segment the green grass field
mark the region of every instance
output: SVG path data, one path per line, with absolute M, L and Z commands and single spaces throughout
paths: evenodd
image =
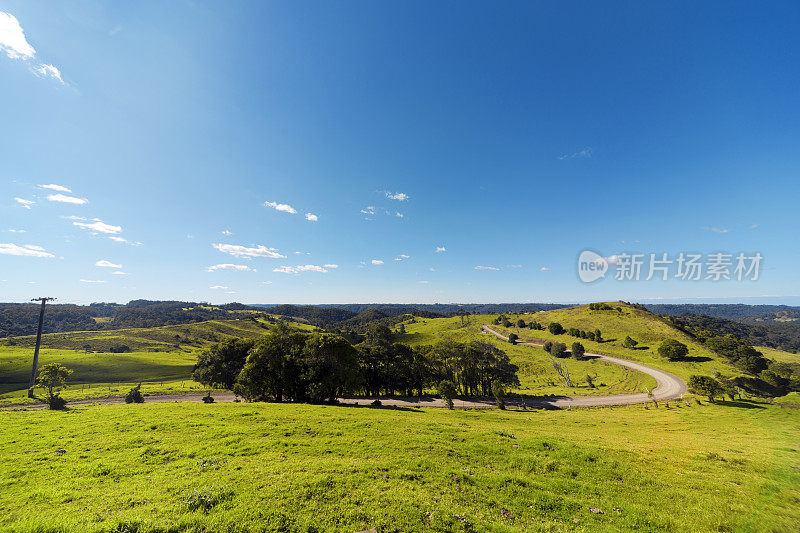
M 776 362 L 789 363 L 800 363 L 800 354 L 788 352 L 768 347 L 758 346 L 755 348 L 764 354 L 763 355 L 767 358 L 773 360 Z
M 414 409 L 404 410 L 277 404 L 146 404 L 78 407 L 66 412 L 0 412 L 0 472 L 0 529 L 23 532 L 124 531 L 149 532 L 360 531 L 376 527 L 380 532 L 449 531 L 798 531 L 800 521 L 800 410 L 750 403 L 657 409 L 637 407 L 559 411 L 523 411 Z

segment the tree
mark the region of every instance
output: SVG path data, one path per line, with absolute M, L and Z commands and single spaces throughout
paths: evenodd
M 633 339 L 629 336 L 626 336 L 625 340 L 624 340 L 622 345 L 623 347 L 632 349 L 639 343 Z
M 519 338 L 518 335 L 514 333 L 510 333 L 508 337 L 508 342 L 512 344 L 516 344 L 516 342 L 518 339 Z
M 454 408 L 453 399 L 457 395 L 456 388 L 452 381 L 446 380 L 440 382 L 437 388 L 440 396 L 445 402 L 448 408 L 448 409 L 452 410 Z
M 594 385 L 595 377 L 592 376 L 587 374 L 586 378 L 585 378 L 587 383 L 589 387 L 593 389 L 596 388 L 595 383 Z
M 305 345 L 305 334 L 294 332 L 284 323 L 279 323 L 271 332 L 263 336 L 252 348 L 234 386 L 234 391 L 250 401 L 260 401 L 271 399 L 280 402 L 286 397 L 301 401 L 305 400 L 297 397 L 300 369 L 298 363 Z
M 135 387 L 134 387 L 127 393 L 125 397 L 125 401 L 127 404 L 134 403 L 144 403 L 145 401 L 144 397 L 141 393 L 141 382 Z
M 506 393 L 505 389 L 503 385 L 499 380 L 492 381 L 492 392 L 497 404 L 498 409 L 505 410 L 505 399 Z
M 564 343 L 557 342 L 552 345 L 550 350 L 550 354 L 555 357 L 562 357 L 566 354 L 567 348 Z
M 326 399 L 332 402 L 339 396 L 351 391 L 360 383 L 358 356 L 357 350 L 341 336 L 328 333 L 315 333 L 308 338 L 305 344 L 303 355 L 301 378 L 308 388 L 303 395 L 311 402 L 320 402 Z
M 556 335 L 563 334 L 565 330 L 561 324 L 557 322 L 552 322 L 554 323 L 550 323 L 548 327 L 548 331 L 552 334 Z
M 63 409 L 67 402 L 61 398 L 57 391 L 65 384 L 67 379 L 74 371 L 56 363 L 51 363 L 41 367 L 38 374 L 37 380 L 37 384 L 41 386 L 47 387 L 48 393 L 47 402 L 50 409 Z
M 579 342 L 574 342 L 571 347 L 572 356 L 576 359 L 581 359 L 585 353 L 585 349 L 583 345 Z
M 709 376 L 692 375 L 689 380 L 688 387 L 692 393 L 706 396 L 710 402 L 715 403 L 715 397 L 723 393 L 724 389 L 717 380 Z
M 598 329 L 596 329 L 594 333 L 594 340 L 597 342 L 602 342 L 602 340 L 601 331 Z
M 666 358 L 670 361 L 678 361 L 683 359 L 689 352 L 688 346 L 674 339 L 665 339 L 658 348 L 658 352 L 661 356 Z
M 520 319 L 517 320 L 517 327 L 521 328 L 525 328 L 526 326 L 526 324 L 524 320 L 520 318 Z
M 553 342 L 548 340 L 549 341 L 545 341 L 543 345 L 543 349 L 547 352 L 550 353 L 551 350 L 553 345 Z
M 232 389 L 236 380 L 245 364 L 248 354 L 254 344 L 254 340 L 240 339 L 232 339 L 216 344 L 208 348 L 200 355 L 192 373 L 192 379 L 208 387 L 220 386 L 227 390 Z
M 400 334 L 404 334 L 407 332 L 403 323 L 400 323 L 398 330 L 398 331 Z

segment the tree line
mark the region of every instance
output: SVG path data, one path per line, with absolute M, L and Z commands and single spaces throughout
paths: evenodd
M 519 387 L 518 367 L 512 364 L 506 353 L 489 343 L 476 341 L 463 343 L 445 340 L 434 345 L 413 347 L 395 342 L 393 332 L 385 325 L 375 324 L 367 330 L 362 341 L 354 345 L 340 335 L 328 332 L 306 332 L 293 329 L 281 322 L 258 340 L 231 339 L 211 346 L 201 354 L 193 371 L 193 379 L 207 386 L 228 389 L 250 401 L 288 401 L 319 403 L 347 395 L 388 396 L 395 395 L 421 396 L 428 390 L 452 387 L 456 394 L 466 396 L 496 396 L 498 387 Z

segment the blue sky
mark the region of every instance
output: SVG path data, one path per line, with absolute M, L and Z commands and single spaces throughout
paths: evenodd
M 595 301 L 604 299 L 800 303 L 797 202 L 800 197 L 799 4 L 719 2 L 635 3 L 303 2 L 0 2 L 0 273 L 0 301 L 23 301 L 47 294 L 62 302 L 125 301 L 138 298 L 251 303 Z M 577 257 L 586 248 L 606 257 L 627 253 L 759 253 L 764 257 L 758 281 L 615 280 L 610 276 L 588 285 L 578 280 Z

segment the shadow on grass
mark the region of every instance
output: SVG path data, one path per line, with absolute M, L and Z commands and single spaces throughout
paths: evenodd
M 705 362 L 712 361 L 712 358 L 704 356 L 688 356 L 681 359 L 679 360 L 682 362 L 689 362 L 700 363 Z
M 723 400 L 716 402 L 718 405 L 748 409 L 765 409 L 765 407 L 756 402 L 746 400 L 742 400 L 730 401 Z

